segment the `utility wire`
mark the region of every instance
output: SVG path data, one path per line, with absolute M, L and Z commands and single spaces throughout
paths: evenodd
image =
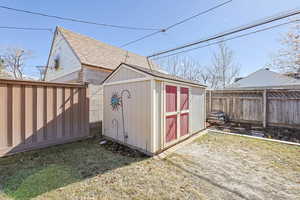
M 18 30 L 22 30 L 37 31 L 48 31 L 52 33 L 53 33 L 53 30 L 50 28 L 38 28 L 22 27 L 18 27 L 4 26 L 0 26 L 0 29 L 9 29 Z
M 208 38 L 198 41 L 190 43 L 177 47 L 167 50 L 152 54 L 153 55 L 148 56 L 148 58 L 155 57 L 160 55 L 169 53 L 175 51 L 193 46 L 198 44 L 203 43 L 220 38 L 230 35 L 240 32 L 270 23 L 276 21 L 283 19 L 300 14 L 300 10 L 294 10 L 292 11 L 288 11 L 288 12 L 284 14 L 276 15 L 275 17 L 271 17 L 265 18 L 256 23 L 250 24 L 245 25 L 237 28 L 232 29 L 228 31 L 214 35 Z
M 167 27 L 163 29 L 158 30 L 154 32 L 141 37 L 132 41 L 126 43 L 120 46 L 120 47 L 124 47 L 132 44 L 145 39 L 153 36 L 157 34 L 165 32 L 177 26 L 195 18 L 201 15 L 203 15 L 218 8 L 227 4 L 233 1 L 234 0 L 230 0 L 228 1 L 227 1 L 218 5 L 201 12 L 197 14 L 180 21 Z
M 265 28 L 250 32 L 249 33 L 241 34 L 237 36 L 225 39 L 205 45 L 189 49 L 182 51 L 181 51 L 171 54 L 165 55 L 167 56 L 162 56 L 153 58 L 153 60 L 156 60 L 173 56 L 184 53 L 195 50 L 203 48 L 214 45 L 224 42 L 240 38 L 251 35 L 257 33 L 269 30 L 276 28 L 293 23 L 300 22 L 300 20 L 294 20 L 292 21 L 283 23 L 272 26 Z
M 207 10 L 201 12 L 197 14 L 187 18 L 174 24 L 169 26 L 166 28 L 165 28 L 164 32 L 172 28 L 174 28 L 174 27 L 184 23 L 199 16 L 207 13 L 214 10 L 227 4 L 233 1 L 234 0 L 231 0 L 227 1 L 211 8 Z
M 0 8 L 8 10 L 25 13 L 29 14 L 42 16 L 44 17 L 53 18 L 66 21 L 70 21 L 80 23 L 95 25 L 100 26 L 115 28 L 122 29 L 134 30 L 151 31 L 156 30 L 160 30 L 162 29 L 154 28 L 136 27 L 129 26 L 117 25 L 101 23 L 94 22 L 78 19 L 66 17 L 64 17 L 53 15 L 36 12 L 27 10 L 19 9 L 0 5 Z

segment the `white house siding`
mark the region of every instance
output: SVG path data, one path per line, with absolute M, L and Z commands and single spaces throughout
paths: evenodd
M 190 100 L 190 132 L 193 133 L 197 132 L 205 128 L 205 120 L 206 122 L 205 115 L 205 89 L 196 87 L 192 87 L 191 89 Z
M 80 81 L 80 69 L 79 71 L 73 72 L 69 74 L 50 80 L 53 82 L 69 83 L 79 83 Z
M 101 131 L 100 129 L 103 118 L 103 87 L 100 85 L 89 84 L 89 94 L 90 100 L 89 113 L 90 124 L 91 128 L 95 128 L 98 127 L 99 129 L 99 131 Z
M 151 150 L 151 140 L 150 136 L 151 132 L 151 108 L 150 85 L 150 81 L 142 81 L 144 82 L 122 83 L 124 84 L 112 85 L 104 86 L 104 133 L 102 133 L 106 136 L 127 144 L 138 148 L 148 152 L 152 151 Z M 123 94 L 123 100 L 124 108 L 123 106 L 124 118 L 124 128 L 128 135 L 127 141 L 124 140 L 123 131 L 122 109 L 121 107 L 116 111 L 112 111 L 111 98 L 114 93 L 118 93 L 119 96 L 123 90 L 127 90 L 131 93 L 131 98 L 127 99 L 127 94 L 125 91 Z M 113 124 L 113 119 L 117 124 L 119 125 Z
M 67 75 L 73 72 L 77 71 L 81 69 L 81 63 L 73 52 L 71 48 L 68 44 L 64 39 L 62 35 L 58 32 L 57 33 L 57 34 L 54 38 L 53 44 L 49 59 L 47 73 L 45 79 L 47 81 L 52 81 L 59 78 Z M 60 69 L 56 70 L 53 68 L 55 64 L 54 61 L 57 57 L 59 57 L 60 65 Z
M 83 65 L 83 82 L 87 82 L 91 84 L 98 85 L 102 84 L 102 83 L 107 77 L 111 72 L 104 71 L 100 70 L 96 70 L 85 67 L 85 65 Z
M 90 109 L 89 111 L 90 127 L 98 131 L 99 133 L 101 130 L 101 125 L 103 118 L 103 88 L 102 84 L 103 80 L 111 73 L 108 72 L 86 68 L 85 68 L 83 64 L 83 82 L 88 82 L 89 84 Z

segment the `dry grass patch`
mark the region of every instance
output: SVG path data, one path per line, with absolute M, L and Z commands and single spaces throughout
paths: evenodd
M 243 136 L 228 135 L 216 133 L 211 132 L 211 133 L 197 140 L 197 143 L 200 144 L 209 146 L 212 151 L 217 151 L 228 152 L 234 154 L 238 157 L 246 158 L 251 158 L 257 160 L 261 164 L 265 164 L 265 167 L 270 167 L 274 168 L 278 170 L 287 170 L 284 172 L 291 172 L 300 173 L 300 146 L 290 145 L 269 141 L 260 140 L 260 139 L 241 137 Z
M 274 192 L 293 187 L 291 179 L 299 177 L 299 147 L 291 146 L 239 137 L 211 133 L 200 138 L 193 143 L 185 146 L 163 160 L 158 160 L 133 153 L 126 148 L 114 144 L 100 145 L 98 140 L 93 139 L 31 152 L 23 153 L 5 158 L 0 158 L 0 195 L 0 199 L 108 199 L 231 199 L 269 199 L 278 196 L 270 195 L 268 191 L 274 189 Z M 284 181 L 292 185 L 283 188 L 275 182 Z M 259 178 L 258 183 L 265 181 L 261 186 L 252 181 L 249 177 Z M 294 197 L 297 193 L 283 194 L 278 197 Z M 278 179 L 272 179 L 272 175 L 283 176 Z M 276 169 L 275 172 L 266 169 L 268 168 Z M 266 179 L 261 178 L 266 175 Z M 249 174 L 252 176 L 244 176 Z

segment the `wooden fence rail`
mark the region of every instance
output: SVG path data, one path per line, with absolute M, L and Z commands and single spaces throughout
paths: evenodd
M 278 126 L 296 128 L 300 128 L 300 90 L 286 90 L 288 89 L 277 90 L 271 89 L 273 90 L 246 90 L 242 91 L 228 90 L 223 90 L 207 91 L 207 113 L 214 111 L 222 111 L 226 113 L 229 117 L 231 121 L 238 122 L 244 122 L 249 123 L 260 124 L 264 126 Z
M 88 108 L 89 102 L 87 96 L 87 85 L 49 83 L 33 81 L 26 81 L 6 80 L 0 79 L 0 157 L 11 154 L 32 149 L 35 149 L 52 145 L 64 143 L 89 136 L 89 117 Z

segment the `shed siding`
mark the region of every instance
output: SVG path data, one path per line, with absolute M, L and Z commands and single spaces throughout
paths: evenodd
M 151 110 L 150 85 L 150 81 L 143 81 L 145 82 L 127 83 L 119 85 L 104 86 L 104 135 L 112 138 L 124 143 L 137 147 L 146 151 L 150 152 L 151 144 L 150 132 L 151 128 L 151 119 L 150 121 L 151 114 Z M 112 106 L 110 104 L 112 95 L 116 93 L 120 95 L 123 90 L 127 90 L 131 93 L 131 98 L 127 99 L 127 94 L 128 93 L 124 92 L 123 97 L 123 101 L 124 105 L 123 109 L 124 113 L 124 125 L 125 131 L 128 135 L 127 139 L 124 138 L 123 132 L 122 111 L 121 107 L 115 111 L 112 110 Z
M 193 133 L 194 133 L 201 130 L 205 128 L 205 90 L 201 88 L 192 87 L 191 89 L 190 102 L 190 128 L 190 132 Z
M 81 67 L 81 63 L 80 62 L 72 50 L 63 37 L 58 31 L 57 34 L 54 38 L 52 49 L 50 53 L 47 73 L 45 79 L 47 81 L 52 81 L 59 78 L 71 73 L 77 71 L 82 68 Z M 54 60 L 58 57 L 59 57 L 60 65 L 60 69 L 58 70 L 53 69 L 54 65 L 55 67 L 55 63 Z
M 109 83 L 119 81 L 123 81 L 132 79 L 143 78 L 147 76 L 141 73 L 136 72 L 130 69 L 126 68 L 122 67 L 124 68 L 119 69 L 119 71 L 115 74 L 113 75 L 115 76 L 110 77 L 109 80 L 106 81 L 106 83 Z
M 162 125 L 163 121 L 162 118 L 163 106 L 163 102 L 161 102 L 163 96 L 162 93 L 162 82 L 160 81 L 155 81 L 155 101 L 154 105 L 156 106 L 154 109 L 155 120 L 156 120 L 154 133 L 156 134 L 154 138 L 156 138 L 156 140 L 154 140 L 154 149 L 157 150 L 161 149 L 163 147 L 162 145 L 163 139 L 161 136 L 162 130 L 163 132 Z

